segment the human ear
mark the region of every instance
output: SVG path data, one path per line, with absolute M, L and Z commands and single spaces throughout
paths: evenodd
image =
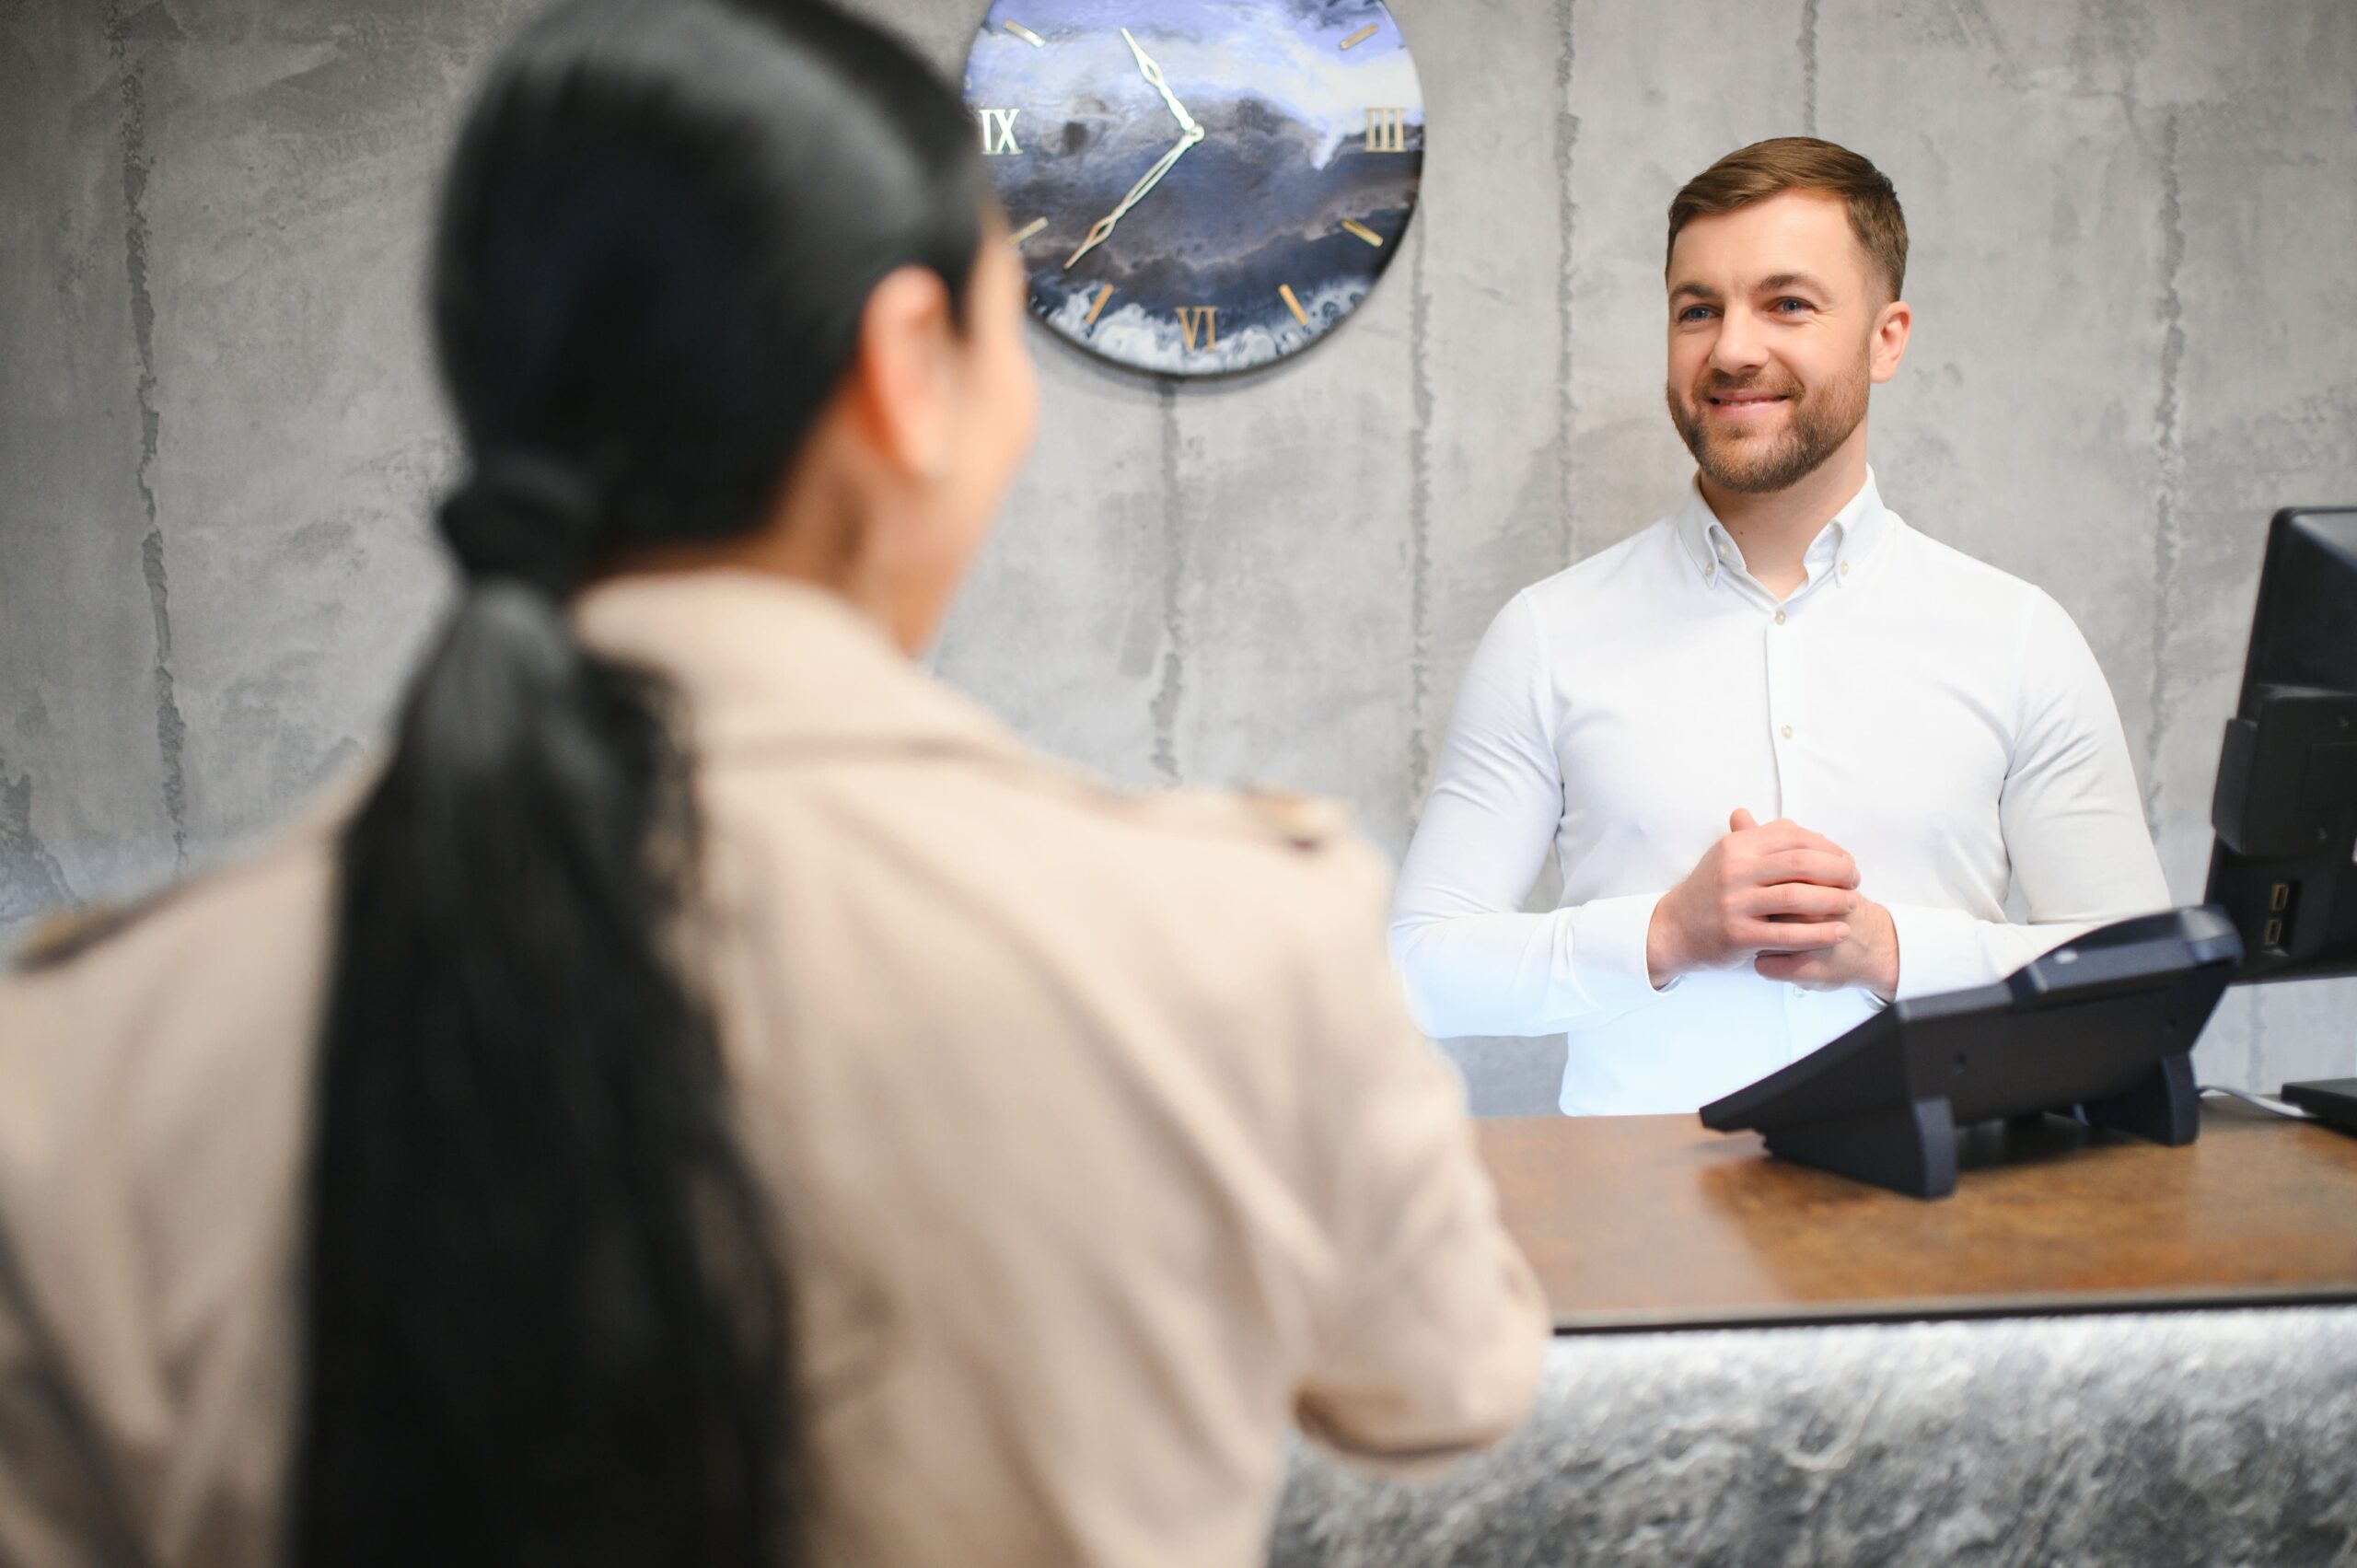
M 862 309 L 851 388 L 859 429 L 877 456 L 911 480 L 934 481 L 946 477 L 951 465 L 954 433 L 954 323 L 948 289 L 937 273 L 923 267 L 906 266 L 888 274 L 874 288 Z
M 1896 374 L 1903 358 L 1911 330 L 1911 308 L 1902 299 L 1885 305 L 1878 314 L 1870 343 L 1871 379 L 1877 384 L 1887 382 Z

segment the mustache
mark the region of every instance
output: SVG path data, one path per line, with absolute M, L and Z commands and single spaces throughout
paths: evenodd
M 1720 372 L 1712 371 L 1698 378 L 1688 394 L 1696 401 L 1728 393 L 1763 392 L 1771 395 L 1788 397 L 1797 401 L 1805 393 L 1803 383 L 1789 375 L 1772 376 L 1765 372 L 1756 372 L 1742 376 L 1732 376 Z

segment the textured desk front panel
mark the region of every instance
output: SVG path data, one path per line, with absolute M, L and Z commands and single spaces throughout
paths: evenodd
M 2357 1307 L 2320 1307 L 1571 1336 L 1556 1341 L 1538 1411 L 1514 1442 L 1435 1481 L 1411 1485 L 1364 1479 L 1308 1450 L 1298 1454 L 1273 1538 L 1276 1567 L 1668 1565 L 1977 1565 L 2357 1564 Z

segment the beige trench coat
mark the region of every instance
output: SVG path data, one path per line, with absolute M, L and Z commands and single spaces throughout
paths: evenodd
M 1387 875 L 1316 805 L 1116 789 L 1028 753 L 987 715 L 923 674 L 837 599 L 771 579 L 720 574 L 611 583 L 585 597 L 578 620 L 592 645 L 665 670 L 686 697 L 708 841 L 709 964 L 749 1145 L 787 1217 L 821 1491 L 820 1561 L 847 1563 L 1245 1565 L 1261 1557 L 1290 1424 L 1348 1454 L 1408 1463 L 1482 1446 L 1515 1425 L 1534 1388 L 1547 1323 L 1535 1282 L 1498 1224 L 1453 1074 L 1411 1028 L 1381 955 Z M 295 1252 L 338 820 L 331 810 L 246 864 L 208 877 L 0 981 L 0 1217 L 8 1245 L 0 1304 L 0 1562 L 27 1564 L 273 1562 L 300 1366 Z

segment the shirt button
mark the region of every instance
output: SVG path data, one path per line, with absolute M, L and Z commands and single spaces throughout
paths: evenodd
M 1707 580 L 1715 576 L 1716 564 L 1713 563 L 1705 567 L 1704 575 Z
M 1840 563 L 1839 569 L 1840 573 L 1844 575 L 1848 575 L 1851 569 L 1851 563 L 1846 561 Z
M 1787 620 L 1786 614 L 1783 610 L 1780 610 L 1775 612 L 1774 619 L 1775 623 L 1781 625 L 1785 623 Z
M 1781 734 L 1783 739 L 1790 740 L 1794 736 L 1794 727 L 1787 725 L 1782 727 Z

